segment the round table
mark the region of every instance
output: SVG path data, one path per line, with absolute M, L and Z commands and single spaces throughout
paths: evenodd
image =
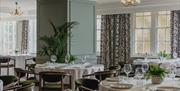
M 173 80 L 168 78 L 164 80 L 161 84 L 151 84 L 151 81 L 150 80 L 146 82 L 147 83 L 143 85 L 143 81 L 146 81 L 144 80 L 136 80 L 131 78 L 131 79 L 128 80 L 128 84 L 133 84 L 133 87 L 129 89 L 122 89 L 112 88 L 111 86 L 112 84 L 116 84 L 120 83 L 118 82 L 118 78 L 116 81 L 111 81 L 105 80 L 100 83 L 99 87 L 99 91 L 148 91 L 148 89 L 155 89 L 159 87 L 176 87 L 179 89 L 176 91 L 180 91 L 180 86 L 179 88 L 180 84 L 180 80 L 179 79 L 175 79 Z M 121 84 L 123 84 L 122 82 Z M 170 91 L 172 91 L 171 89 Z

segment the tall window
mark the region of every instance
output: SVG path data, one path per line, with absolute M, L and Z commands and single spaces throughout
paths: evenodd
M 170 12 L 168 11 L 160 11 L 158 12 L 147 12 L 135 13 L 134 15 L 133 34 L 132 38 L 133 40 L 133 55 L 145 55 L 143 54 L 148 53 L 154 55 L 155 55 L 161 51 L 167 51 L 165 52 L 170 53 L 171 49 L 170 42 Z
M 150 51 L 150 47 L 151 41 L 150 37 L 151 27 L 151 13 L 149 12 L 146 12 L 142 13 L 136 13 L 135 16 L 136 17 L 135 20 L 135 53 L 141 54 L 142 52 L 142 54 L 145 53 L 149 53 Z
M 158 12 L 158 24 L 157 28 L 158 34 L 158 41 L 157 45 L 158 43 L 157 50 L 158 52 L 166 50 L 165 51 L 169 53 L 171 52 L 170 45 L 171 41 L 170 43 L 170 12 L 168 11 L 160 11 L 162 12 Z
M 96 36 L 97 34 L 96 39 L 97 43 L 96 41 L 97 46 L 96 49 L 97 54 L 100 54 L 100 50 L 101 40 L 101 15 L 97 15 L 97 22 L 96 20 L 97 25 L 97 29 Z
M 20 48 L 18 47 L 21 47 L 21 42 L 19 37 L 22 36 L 22 32 L 19 32 L 18 29 L 22 29 L 21 27 L 23 26 L 18 26 L 18 21 L 0 21 L 0 55 L 13 55 L 15 52 L 15 50 L 21 51 L 19 50 Z M 36 31 L 36 20 L 29 20 L 29 33 L 28 38 L 29 36 L 28 41 L 28 53 L 32 54 L 35 53 L 36 53 L 36 40 L 37 42 L 36 36 L 37 32 Z
M 0 55 L 5 54 L 10 55 L 8 54 L 13 54 L 16 47 L 16 21 L 0 21 L 0 33 L 1 31 L 0 36 Z

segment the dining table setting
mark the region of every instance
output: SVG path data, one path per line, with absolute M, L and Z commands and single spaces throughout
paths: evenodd
M 99 91 L 180 91 L 180 78 L 176 77 L 176 72 L 177 70 L 175 65 L 171 65 L 170 68 L 165 67 L 157 65 L 151 65 L 144 63 L 141 67 L 133 68 L 132 64 L 124 64 L 124 66 L 122 69 L 122 71 L 127 75 L 123 75 L 119 74 L 118 76 L 114 77 L 107 78 L 104 80 L 100 82 L 99 87 Z M 134 75 L 132 78 L 130 75 L 133 71 Z
M 48 63 L 41 64 L 37 64 L 35 67 L 35 73 L 37 74 L 44 71 L 52 71 L 61 72 L 65 72 L 71 75 L 72 77 L 71 79 L 72 83 L 72 87 L 70 88 L 75 88 L 75 82 L 74 84 L 75 80 L 76 80 L 83 77 L 83 75 L 90 74 L 95 73 L 93 72 L 103 71 L 104 69 L 104 65 L 98 64 L 92 64 L 87 62 L 74 64 L 64 63 L 52 63 L 46 62 Z M 69 80 L 67 77 L 64 82 L 69 82 Z
M 120 77 L 117 77 L 113 78 L 108 78 L 100 83 L 99 87 L 99 91 L 180 91 L 180 79 L 176 78 L 176 79 L 165 78 L 163 82 L 160 84 L 152 84 L 150 80 L 141 79 L 131 78 L 127 78 L 129 79 L 121 77 Z

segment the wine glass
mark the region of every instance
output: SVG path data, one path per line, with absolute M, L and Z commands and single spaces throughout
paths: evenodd
M 136 68 L 135 72 L 135 76 L 138 80 L 139 79 L 143 78 L 144 71 L 141 67 L 137 67 L 139 68 Z
M 169 77 L 173 79 L 173 81 L 176 75 L 176 70 L 177 72 L 176 65 L 174 64 L 169 65 L 172 66 L 170 68 Z
M 149 65 L 147 63 L 143 63 L 145 64 L 142 64 L 142 68 L 144 72 L 142 73 L 146 73 L 149 69 Z
M 132 68 L 131 64 L 125 64 L 124 67 L 124 71 L 126 74 L 128 79 L 129 74 L 132 70 Z
M 51 55 L 51 57 L 50 58 L 53 63 L 55 63 L 57 59 L 57 56 L 55 55 Z

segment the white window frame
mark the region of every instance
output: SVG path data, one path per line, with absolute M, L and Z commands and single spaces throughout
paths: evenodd
M 158 36 L 157 33 L 158 26 L 157 28 L 158 18 L 158 12 L 160 11 L 154 11 L 156 12 L 151 12 L 151 32 L 150 36 L 151 42 L 151 47 L 150 49 L 151 55 L 148 55 L 149 57 L 156 58 L 158 57 L 157 48 L 158 47 L 157 44 L 158 42 L 157 37 Z M 135 23 L 135 17 L 136 19 L 135 14 L 138 13 L 142 13 L 140 12 L 137 12 L 133 13 L 130 15 L 134 17 L 131 17 L 131 21 L 132 19 L 131 24 L 131 28 L 130 32 L 131 30 L 131 36 L 130 34 L 131 38 L 131 42 L 130 40 L 131 48 L 131 57 L 143 57 L 147 56 L 144 54 L 140 54 L 142 55 L 135 53 L 135 32 L 134 30 L 136 29 L 135 26 L 136 28 Z

